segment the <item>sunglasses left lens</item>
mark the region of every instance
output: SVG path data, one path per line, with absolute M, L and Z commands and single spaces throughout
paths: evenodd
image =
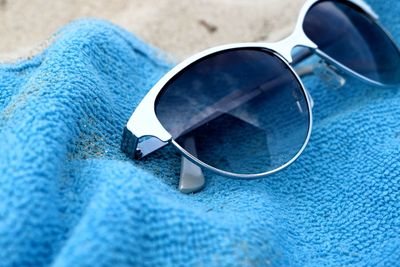
M 290 162 L 300 152 L 308 137 L 310 128 L 310 116 L 308 102 L 301 84 L 287 64 L 269 50 L 245 48 L 228 50 L 212 54 L 193 63 L 179 73 L 167 83 L 157 99 L 155 108 L 157 117 L 166 130 L 171 134 L 176 145 L 185 150 L 199 160 L 208 165 L 223 171 L 236 174 L 259 174 L 272 171 Z

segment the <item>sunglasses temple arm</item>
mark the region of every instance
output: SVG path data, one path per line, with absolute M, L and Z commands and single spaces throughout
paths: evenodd
M 179 184 L 178 188 L 179 188 L 180 192 L 187 194 L 192 193 L 199 191 L 203 188 L 205 183 L 205 179 L 202 171 L 200 167 L 192 162 L 182 155 L 181 158 L 181 168 Z M 197 153 L 195 143 L 195 138 L 186 138 L 184 142 L 184 146 L 185 150 L 191 153 L 195 157 L 197 157 Z

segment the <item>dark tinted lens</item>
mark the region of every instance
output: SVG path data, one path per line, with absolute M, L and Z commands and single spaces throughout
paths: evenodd
M 188 144 L 194 141 L 197 152 L 196 157 L 207 164 L 225 171 L 242 174 L 254 174 L 266 172 L 277 168 L 291 160 L 299 151 L 304 143 L 308 133 L 310 116 L 307 102 L 301 86 L 291 71 L 284 62 L 268 51 L 252 49 L 237 49 L 213 54 L 194 63 L 181 72 L 165 86 L 156 103 L 156 114 L 162 125 L 168 130 L 179 145 L 193 155 L 194 151 L 189 151 Z
M 339 62 L 360 74 L 372 80 L 386 84 L 396 84 L 400 83 L 400 55 L 398 50 L 395 45 L 377 23 L 356 6 L 347 2 L 345 3 L 337 1 L 323 1 L 313 5 L 306 15 L 303 27 L 306 34 L 311 40 L 317 44 L 320 50 Z

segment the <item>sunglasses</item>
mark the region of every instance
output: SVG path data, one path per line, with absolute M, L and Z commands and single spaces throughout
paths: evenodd
M 147 94 L 135 110 L 124 129 L 122 141 L 122 149 L 131 159 L 140 159 L 168 144 L 171 143 L 182 153 L 179 191 L 186 193 L 196 192 L 204 186 L 204 178 L 201 167 L 230 177 L 248 179 L 263 177 L 277 172 L 287 167 L 299 157 L 309 141 L 312 127 L 312 101 L 294 68 L 313 55 L 317 55 L 328 67 L 375 85 L 384 87 L 400 85 L 400 51 L 393 40 L 380 24 L 377 16 L 367 4 L 358 0 L 309 0 L 302 9 L 295 31 L 287 38 L 276 43 L 242 43 L 225 45 L 209 49 L 188 58 L 168 72 Z

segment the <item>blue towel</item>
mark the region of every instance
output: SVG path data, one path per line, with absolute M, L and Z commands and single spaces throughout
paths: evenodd
M 53 44 L 42 53 L 31 59 L 0 67 L 0 266 L 292 266 L 400 266 L 400 88 L 384 89 L 366 85 L 351 78 L 343 88 L 335 91 L 314 77 L 304 81 L 315 101 L 315 125 L 310 143 L 302 156 L 289 168 L 265 179 L 249 181 L 233 180 L 206 171 L 207 183 L 205 190 L 193 195 L 183 195 L 177 191 L 180 163 L 179 154 L 171 147 L 167 147 L 139 162 L 130 161 L 119 149 L 123 127 L 135 107 L 150 88 L 171 66 L 158 52 L 125 31 L 105 21 L 81 20 L 68 25 L 55 35 Z M 400 43 L 400 0 L 383 1 L 373 0 L 372 4 L 386 26 Z

